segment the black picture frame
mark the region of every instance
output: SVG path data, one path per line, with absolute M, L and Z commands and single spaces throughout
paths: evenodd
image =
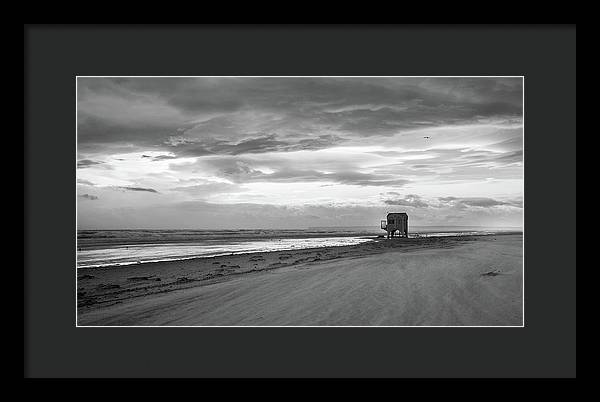
M 25 162 L 24 377 L 572 377 L 576 374 L 576 242 L 575 235 L 576 145 L 576 29 L 574 25 L 515 26 L 345 26 L 192 26 L 105 25 L 101 26 L 26 25 L 24 31 Z M 75 77 L 79 75 L 445 75 L 524 75 L 525 81 L 525 326 L 521 328 L 90 328 L 75 327 L 75 196 Z M 558 207 L 563 217 L 561 234 L 552 229 L 547 218 L 556 214 Z

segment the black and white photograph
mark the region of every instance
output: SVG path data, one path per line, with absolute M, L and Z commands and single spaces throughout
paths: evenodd
M 76 79 L 76 161 L 76 182 L 72 191 L 76 201 L 76 266 L 72 267 L 76 290 L 75 324 L 79 327 L 263 327 L 521 327 L 525 326 L 524 241 L 524 159 L 526 77 L 518 76 L 80 76 Z

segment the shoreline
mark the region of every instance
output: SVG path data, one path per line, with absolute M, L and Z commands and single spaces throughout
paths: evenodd
M 282 239 L 302 239 L 354 237 L 375 239 L 384 236 L 379 230 L 368 231 L 353 231 L 341 232 L 317 231 L 305 233 L 299 233 L 291 229 L 288 233 L 277 233 L 277 235 L 260 237 L 255 235 L 225 236 L 209 238 L 193 237 L 183 237 L 175 238 L 171 237 L 164 239 L 130 239 L 126 240 L 122 238 L 108 237 L 95 237 L 77 236 L 76 240 L 78 249 L 82 251 L 110 248 L 147 245 L 160 245 L 191 244 L 199 242 L 216 242 L 225 240 L 236 241 L 270 241 Z M 522 233 L 522 230 L 491 230 L 480 230 L 481 234 L 476 234 L 477 230 L 473 230 L 465 231 L 466 235 L 515 234 Z M 461 233 L 454 230 L 440 230 L 430 232 L 416 231 L 409 234 L 418 237 L 433 237 L 428 234 Z M 121 232 L 129 232 L 129 230 L 121 230 Z M 110 232 L 119 232 L 114 230 L 110 230 Z
M 251 251 L 229 252 L 210 255 L 184 256 L 146 261 L 134 261 L 111 264 L 103 264 L 83 266 L 76 266 L 76 270 L 85 270 L 99 268 L 110 268 L 117 269 L 125 266 L 183 261 L 218 257 L 234 255 L 239 255 L 287 251 L 310 250 L 322 247 L 307 247 L 305 248 L 287 248 L 279 250 L 259 251 Z M 97 247 L 98 245 L 90 245 L 86 248 L 78 246 L 76 251 L 85 251 L 101 249 L 123 248 L 141 246 L 185 245 L 192 244 L 198 240 L 188 240 L 186 241 L 168 241 L 157 243 L 134 242 L 125 244 L 113 245 L 106 245 L 106 247 Z M 523 231 L 504 231 L 502 232 L 497 232 L 474 234 L 470 233 L 461 235 L 443 235 L 429 236 L 425 234 L 409 237 L 407 241 L 438 238 L 446 238 L 446 239 L 485 236 L 518 235 L 522 235 Z M 367 239 L 374 242 L 387 240 L 385 235 L 361 235 L 357 236 L 339 235 L 326 237 L 329 238 L 349 238 Z M 299 239 L 297 240 L 321 238 L 317 236 L 304 236 L 302 237 L 288 237 L 285 239 Z M 357 246 L 362 243 L 349 245 L 339 245 L 327 246 L 327 248 L 336 247 L 348 247 Z M 268 238 L 258 240 L 275 240 L 272 238 Z M 402 238 L 395 238 L 392 240 L 398 240 Z M 447 233 L 455 233 L 453 232 L 444 232 Z
M 81 326 L 160 326 L 164 325 L 201 326 L 312 326 L 340 326 L 369 325 L 414 326 L 429 325 L 522 326 L 523 235 L 501 235 L 491 236 L 466 236 L 433 238 L 381 240 L 358 245 L 228 256 L 173 262 L 143 264 L 118 268 L 101 268 L 85 270 L 78 275 L 78 291 L 77 324 Z
M 96 308 L 129 302 L 134 299 L 220 283 L 244 276 L 262 274 L 284 268 L 308 268 L 336 260 L 347 260 L 394 252 L 407 252 L 421 250 L 438 250 L 456 247 L 462 244 L 486 240 L 493 241 L 494 237 L 515 236 L 515 234 L 502 233 L 494 235 L 480 235 L 386 239 L 377 237 L 372 241 L 354 245 L 331 247 L 246 253 L 179 260 L 87 268 L 77 270 L 77 305 L 78 313 L 83 313 Z

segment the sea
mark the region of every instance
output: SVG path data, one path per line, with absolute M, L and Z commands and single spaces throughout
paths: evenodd
M 386 233 L 377 227 L 314 227 L 316 228 L 285 230 L 260 229 L 242 230 L 166 230 L 142 229 L 120 230 L 77 230 L 77 269 L 98 267 L 113 267 L 150 262 L 171 261 L 236 254 L 292 250 L 320 247 L 332 247 L 352 245 L 373 241 Z M 522 228 L 508 227 L 452 226 L 414 226 L 410 228 L 409 238 L 478 235 L 490 235 L 509 232 L 521 232 Z

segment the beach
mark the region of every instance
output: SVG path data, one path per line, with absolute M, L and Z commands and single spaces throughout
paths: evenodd
M 523 321 L 523 237 L 519 232 L 493 235 L 382 239 L 346 246 L 226 255 L 177 261 L 166 261 L 119 266 L 79 269 L 77 275 L 77 323 L 81 326 L 424 326 L 521 326 Z

